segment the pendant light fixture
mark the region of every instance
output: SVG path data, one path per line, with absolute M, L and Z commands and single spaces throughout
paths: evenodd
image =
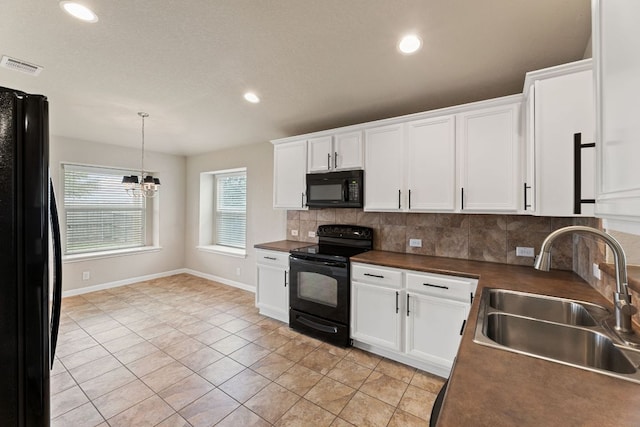
M 138 116 L 142 117 L 142 145 L 141 168 L 140 176 L 134 175 L 128 176 L 124 176 L 122 180 L 127 194 L 133 197 L 139 197 L 152 198 L 156 196 L 158 192 L 160 184 L 160 180 L 159 179 L 147 174 L 144 169 L 144 124 L 145 118 L 149 117 L 149 114 L 145 112 L 138 112 Z

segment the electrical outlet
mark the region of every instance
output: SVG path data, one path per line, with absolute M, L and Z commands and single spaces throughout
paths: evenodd
M 315 238 L 316 236 L 316 232 L 314 231 L 309 231 L 308 233 L 308 237 Z
M 418 248 L 422 247 L 422 240 L 420 239 L 410 239 L 409 242 L 409 246 L 412 247 L 418 247 Z
M 295 237 L 298 236 L 299 233 L 298 230 L 292 229 L 291 231 L 291 235 Z
M 592 274 L 596 279 L 601 280 L 601 271 L 599 268 L 598 264 L 594 263 L 592 265 Z
M 534 248 L 530 247 L 516 247 L 516 256 L 525 257 L 534 257 L 535 255 Z
M 90 272 L 88 271 L 84 271 L 82 274 L 82 280 L 89 280 L 90 278 Z

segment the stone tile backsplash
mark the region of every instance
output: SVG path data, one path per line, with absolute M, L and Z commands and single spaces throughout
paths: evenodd
M 319 225 L 328 224 L 353 224 L 372 227 L 374 231 L 374 249 L 394 252 L 409 253 L 532 266 L 535 258 L 516 256 L 516 246 L 533 247 L 537 254 L 543 240 L 551 231 L 578 222 L 598 227 L 599 221 L 594 218 L 581 218 L 537 217 L 521 215 L 489 215 L 418 213 L 385 213 L 367 212 L 357 209 L 322 209 L 303 211 L 287 211 L 287 239 L 317 243 L 317 238 L 308 237 L 308 231 L 316 231 Z M 552 255 L 552 268 L 577 271 L 574 250 L 578 241 L 576 237 L 567 236 L 554 244 Z M 409 239 L 422 239 L 422 247 L 417 248 L 409 246 Z M 298 230 L 298 236 L 291 236 L 291 230 Z

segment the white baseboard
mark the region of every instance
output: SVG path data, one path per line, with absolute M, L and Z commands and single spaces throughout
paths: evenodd
M 244 283 L 235 281 L 218 276 L 213 275 L 209 274 L 186 268 L 182 272 L 217 282 L 234 287 L 254 293 L 255 293 L 255 287 Z
M 69 290 L 62 292 L 62 297 L 69 297 L 88 293 L 108 289 L 129 285 L 131 284 L 145 281 L 174 275 L 178 274 L 185 273 L 185 269 L 177 269 L 175 270 L 169 271 L 131 278 L 90 286 Z
M 62 293 L 62 298 L 85 294 L 97 291 L 109 289 L 155 279 L 184 273 L 207 279 L 255 293 L 255 287 L 239 282 L 185 268 L 163 272 L 142 276 L 141 276 L 85 287 L 64 291 Z

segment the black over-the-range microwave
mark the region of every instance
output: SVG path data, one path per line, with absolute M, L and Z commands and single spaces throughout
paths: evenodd
M 306 184 L 307 206 L 313 208 L 329 207 L 338 208 L 359 208 L 363 207 L 363 170 L 346 171 L 311 174 L 306 174 Z

